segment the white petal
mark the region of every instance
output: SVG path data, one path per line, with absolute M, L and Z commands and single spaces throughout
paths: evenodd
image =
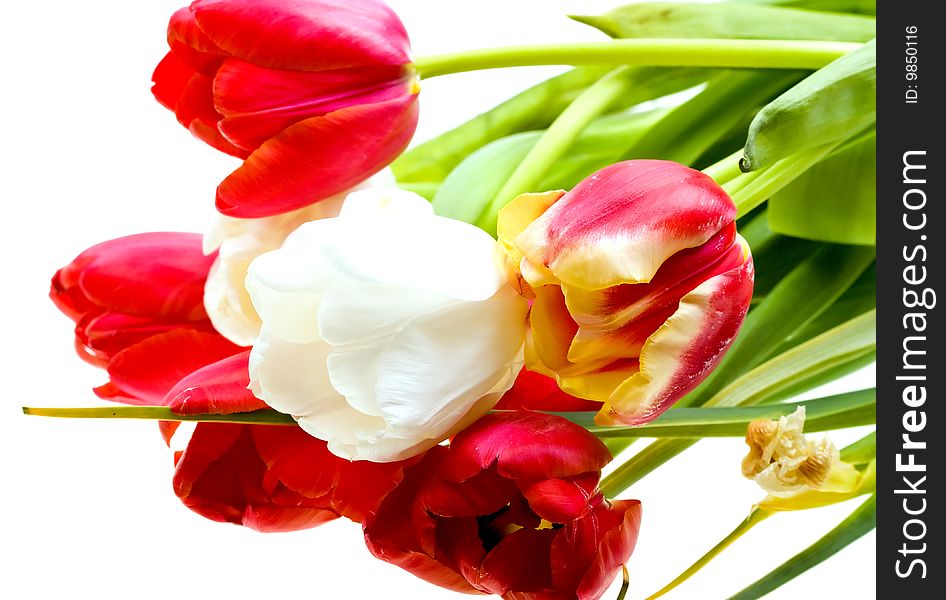
M 516 362 L 524 341 L 526 302 L 507 285 L 487 301 L 463 303 L 411 322 L 403 331 L 394 337 L 379 366 L 377 388 L 378 404 L 392 428 L 404 432 L 443 431 L 500 381 L 508 378 L 510 364 Z
M 332 348 L 322 342 L 306 344 L 294 344 L 275 336 L 264 326 L 257 343 L 250 353 L 249 372 L 253 393 L 275 410 L 295 416 L 304 416 L 317 412 L 330 410 L 346 402 L 331 385 L 325 361 Z
M 335 350 L 327 356 L 327 366 L 332 386 L 342 395 L 350 406 L 362 413 L 373 416 L 381 417 L 383 413 L 378 405 L 375 390 L 378 366 L 382 354 L 386 347 L 386 343 L 375 343 L 374 345 L 348 350 Z

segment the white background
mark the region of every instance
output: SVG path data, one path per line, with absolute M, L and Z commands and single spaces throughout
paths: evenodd
M 0 405 L 0 440 L 2 455 L 0 597 L 30 598 L 446 598 L 452 595 L 372 558 L 362 544 L 359 527 L 343 519 L 306 532 L 268 535 L 204 520 L 180 505 L 171 488 L 172 460 L 152 422 L 54 420 L 21 416 L 20 405 L 75 406 L 100 404 L 89 389 L 103 381 L 103 374 L 81 362 L 72 352 L 71 323 L 47 301 L 48 282 L 55 269 L 95 242 L 135 232 L 163 230 L 203 231 L 213 218 L 214 187 L 237 163 L 192 138 L 149 94 L 151 70 L 165 52 L 166 20 L 179 4 L 173 0 L 63 2 L 12 2 L 4 8 L 0 67 L 0 170 L 3 343 L 0 347 L 3 399 Z M 701 443 L 628 491 L 644 502 L 644 521 L 638 548 L 631 561 L 631 598 L 643 598 L 662 586 L 737 524 L 761 492 L 739 476 L 742 440 L 716 440 Z M 596 31 L 565 19 L 565 13 L 595 13 L 623 2 L 524 0 L 431 1 L 390 0 L 410 31 L 416 55 L 503 44 L 603 39 Z M 729 596 L 818 538 L 855 507 L 850 504 L 771 518 L 668 598 L 717 600 Z M 536 68 L 460 75 L 424 82 L 419 140 L 426 139 L 561 69 Z M 831 560 L 772 594 L 770 598 L 873 598 L 874 536 L 870 534 Z M 854 387 L 870 386 L 874 376 L 868 370 L 854 379 Z M 841 445 L 865 432 L 836 434 Z

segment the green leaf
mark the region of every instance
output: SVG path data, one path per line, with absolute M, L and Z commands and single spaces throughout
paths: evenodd
M 541 137 L 541 132 L 525 132 L 497 140 L 472 153 L 449 174 L 434 196 L 433 205 L 437 214 L 473 223 L 477 220 L 485 206 L 490 203 L 519 164 Z M 644 113 L 623 113 L 600 118 L 591 124 L 579 137 L 566 156 L 556 164 L 539 185 L 539 190 L 567 189 L 597 170 L 617 161 L 623 149 L 635 139 L 643 135 L 665 111 L 661 110 Z
M 871 433 L 844 448 L 840 452 L 840 457 L 842 461 L 857 465 L 865 465 L 876 459 L 876 431 Z
M 875 407 L 876 391 L 872 388 L 809 400 L 782 404 L 745 407 L 729 407 L 671 408 L 651 423 L 642 426 L 620 427 L 603 427 L 594 425 L 593 415 L 586 413 L 557 413 L 584 427 L 601 438 L 650 437 L 741 437 L 745 435 L 748 424 L 757 419 L 773 419 L 793 413 L 799 406 L 806 406 L 806 431 L 813 432 L 875 423 Z
M 398 184 L 422 184 L 428 189 L 441 183 L 453 169 L 471 153 L 493 141 L 516 133 L 545 129 L 584 90 L 614 68 L 606 66 L 577 68 L 534 86 L 459 126 L 417 146 L 403 154 L 392 163 L 391 167 Z M 703 69 L 644 68 L 629 68 L 627 77 L 634 79 L 633 91 L 625 95 L 610 108 L 614 113 L 644 101 L 656 98 L 692 87 L 706 80 L 710 71 Z
M 853 512 L 848 518 L 811 546 L 787 561 L 765 576 L 731 597 L 730 600 L 755 600 L 764 596 L 794 578 L 831 557 L 876 527 L 876 496 L 872 495 Z
M 874 37 L 876 28 L 874 18 L 842 14 L 822 14 L 797 9 L 758 5 L 736 5 L 728 3 L 702 4 L 663 2 L 646 2 L 619 7 L 601 16 L 571 16 L 576 20 L 596 28 L 613 37 L 634 38 L 722 38 L 804 40 L 824 40 L 864 42 Z
M 874 245 L 876 236 L 876 133 L 872 133 L 839 148 L 770 198 L 768 216 L 771 228 L 775 231 L 787 235 L 819 241 L 848 244 Z
M 756 116 L 750 127 L 741 165 L 744 171 L 751 171 L 772 165 L 778 161 L 800 152 L 844 140 L 870 126 L 876 118 L 876 43 L 872 40 L 814 73 L 764 107 Z
M 612 69 L 606 66 L 577 68 L 536 85 L 457 127 L 415 147 L 403 154 L 392 163 L 391 167 L 398 182 L 403 183 L 431 182 L 438 183 L 471 152 L 491 141 L 518 132 L 544 128 L 582 91 Z
M 699 94 L 673 109 L 656 124 L 652 130 L 624 153 L 623 159 L 644 158 L 656 158 L 690 165 L 735 125 L 781 91 L 799 79 L 803 75 L 797 72 L 725 71 L 713 78 Z
M 780 235 L 773 232 L 769 226 L 766 209 L 761 209 L 739 221 L 738 225 L 740 234 L 745 238 L 751 249 L 755 266 L 755 277 L 753 293 L 753 303 L 757 304 L 763 300 L 783 278 L 818 249 L 820 245 L 812 241 Z
M 867 356 L 873 356 L 876 351 L 876 311 L 870 311 L 797 346 L 771 359 L 734 380 L 704 403 L 703 406 L 744 406 L 770 402 L 781 392 L 798 381 L 808 379 L 837 366 Z
M 807 10 L 849 13 L 868 15 L 876 15 L 876 0 L 730 0 L 739 4 L 758 4 L 798 8 Z

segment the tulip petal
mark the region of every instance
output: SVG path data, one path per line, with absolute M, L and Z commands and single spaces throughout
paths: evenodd
M 219 131 L 231 142 L 241 148 L 254 149 L 292 124 L 311 117 L 320 116 L 354 105 L 367 105 L 394 99 L 410 92 L 411 84 L 403 67 L 369 67 L 313 72 L 274 70 L 229 57 L 217 70 L 213 83 L 213 100 L 215 109 L 223 118 L 218 124 Z
M 430 438 L 444 434 L 485 395 L 495 392 L 504 392 L 513 382 L 522 364 L 515 359 L 521 350 L 525 323 L 525 303 L 511 288 L 503 287 L 487 302 L 467 302 L 426 317 L 415 319 L 391 340 L 380 361 L 376 391 L 379 406 L 387 422 L 407 434 L 427 432 Z M 451 362 L 443 361 L 445 355 L 451 355 Z M 481 360 L 484 355 L 500 359 Z
M 566 523 L 579 517 L 589 509 L 591 499 L 595 496 L 600 475 L 598 470 L 573 477 L 561 478 L 543 479 L 531 482 L 519 482 L 519 486 L 522 493 L 528 501 L 530 507 L 537 515 L 552 523 Z
M 450 468 L 455 477 L 464 478 L 495 463 L 499 474 L 509 478 L 533 481 L 545 478 L 565 478 L 600 469 L 612 459 L 604 444 L 582 427 L 555 415 L 522 411 L 516 412 L 488 414 L 456 436 L 451 445 Z
M 556 412 L 587 411 L 596 411 L 600 409 L 600 404 L 595 402 L 575 397 L 562 391 L 554 379 L 545 375 L 526 369 L 522 369 L 513 385 L 502 397 L 494 410 L 526 410 Z
M 181 62 L 185 64 L 192 70 L 211 77 L 222 61 L 226 53 L 213 42 L 200 28 L 190 7 L 183 7 L 174 13 L 169 22 L 167 37 L 168 45 Z
M 529 262 L 549 268 L 562 283 L 588 289 L 600 289 L 624 283 L 640 283 L 650 281 L 662 263 L 678 251 L 703 244 L 735 218 L 736 209 L 730 198 L 711 178 L 700 172 L 670 161 L 634 160 L 612 165 L 585 179 L 548 209 L 515 239 L 515 244 Z
M 295 123 L 258 147 L 240 167 L 224 180 L 217 189 L 217 207 L 224 214 L 235 217 L 262 217 L 296 209 L 346 190 L 384 167 L 407 146 L 416 128 L 418 113 L 416 95 L 405 94 L 396 98 L 373 104 L 352 106 Z
M 207 318 L 201 302 L 204 281 L 214 257 L 202 254 L 200 235 L 187 233 L 144 233 L 111 240 L 89 248 L 54 276 L 51 294 L 55 303 L 63 305 L 68 315 L 74 309 L 87 308 L 89 304 L 129 315 L 159 316 L 168 318 L 195 321 Z
M 111 382 L 127 394 L 141 400 L 146 404 L 160 405 L 170 390 L 183 378 L 200 368 L 237 353 L 243 350 L 217 334 L 202 332 L 191 329 L 176 329 L 149 338 L 116 354 L 110 361 L 107 369 Z
M 438 470 L 441 462 L 447 452 L 447 448 L 438 446 L 429 450 L 419 464 L 406 470 L 403 481 L 386 496 L 377 511 L 366 518 L 363 525 L 366 545 L 374 556 L 408 571 L 418 577 L 441 587 L 463 593 L 478 593 L 455 568 L 432 556 L 437 544 L 434 518 L 424 510 L 423 504 L 416 501 L 420 489 L 434 471 Z M 475 548 L 462 551 L 455 547 L 453 552 L 443 558 L 449 563 L 457 562 L 458 556 L 466 556 Z
M 487 515 L 498 511 L 510 503 L 517 491 L 514 481 L 501 476 L 493 469 L 485 469 L 468 479 L 457 481 L 447 473 L 440 477 L 434 478 L 421 491 L 421 501 L 429 512 L 442 517 L 465 517 Z
M 622 565 L 626 564 L 636 545 L 641 522 L 641 503 L 636 500 L 616 500 L 608 502 L 608 508 L 602 506 L 599 510 L 576 523 L 578 527 L 589 526 L 592 519 L 598 518 L 598 522 L 593 525 L 599 527 L 599 540 L 591 565 L 582 578 L 577 590 L 578 600 L 596 600 L 602 596 L 619 571 Z M 605 514 L 619 519 L 615 527 L 609 527 L 607 522 L 614 519 L 599 518 Z
M 651 421 L 668 408 L 677 400 L 698 385 L 717 365 L 734 339 L 748 310 L 752 294 L 753 264 L 744 240 L 738 237 L 739 246 L 742 250 L 744 262 L 740 265 L 705 281 L 681 299 L 678 309 L 645 344 L 641 352 L 640 371 L 618 386 L 596 417 L 596 423 L 603 425 L 627 424 L 636 425 Z
M 409 42 L 403 25 L 395 13 L 379 0 L 360 0 L 356 2 L 339 2 L 335 0 L 305 0 L 288 3 L 281 0 L 198 0 L 190 6 L 200 28 L 213 43 L 224 51 L 244 60 L 272 68 L 316 71 L 370 65 L 403 65 L 409 62 Z
M 483 561 L 479 579 L 474 585 L 491 593 L 501 595 L 511 590 L 521 593 L 534 592 L 551 588 L 552 582 L 549 557 L 552 544 L 558 532 L 552 529 L 536 530 L 523 528 L 504 537 L 487 555 Z
M 260 426 L 211 423 L 199 423 L 190 441 L 177 463 L 173 480 L 175 491 L 187 507 L 212 520 L 240 524 L 262 531 L 289 531 L 316 526 L 339 516 L 334 512 L 317 506 L 306 506 L 316 502 L 300 497 L 294 504 L 282 505 L 273 503 L 261 485 L 267 468 L 257 453 L 251 430 Z
M 263 401 L 255 397 L 248 388 L 249 382 L 248 366 L 249 352 L 248 350 L 200 368 L 178 381 L 165 397 L 163 403 L 179 414 L 227 414 L 252 411 L 268 408 Z

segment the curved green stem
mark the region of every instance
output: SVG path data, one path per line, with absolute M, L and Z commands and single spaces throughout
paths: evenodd
M 620 39 L 604 42 L 594 42 L 501 47 L 422 57 L 414 60 L 414 67 L 420 78 L 429 78 L 448 74 L 495 68 L 547 65 L 633 65 L 689 67 L 784 69 L 818 69 L 862 45 L 857 43 L 820 41 L 713 39 Z
M 728 535 L 677 577 L 653 595 L 649 596 L 646 600 L 655 600 L 678 586 L 689 578 L 756 525 L 773 514 L 755 507 L 748 517 Z
M 604 112 L 619 98 L 628 92 L 633 84 L 632 78 L 627 77 L 628 68 L 624 67 L 613 70 L 586 89 L 565 109 L 543 134 L 502 187 L 490 204 L 481 213 L 476 224 L 491 234 L 495 233 L 497 216 L 500 209 L 521 193 L 533 191 L 551 166 L 555 164 L 568 150 L 590 123 Z
M 287 425 L 296 425 L 291 416 L 269 409 L 258 410 L 244 413 L 220 414 L 204 414 L 186 415 L 173 412 L 170 408 L 162 406 L 117 406 L 113 407 L 61 408 L 23 407 L 23 413 L 27 415 L 66 418 L 125 419 L 133 419 L 230 423 L 249 424 Z

